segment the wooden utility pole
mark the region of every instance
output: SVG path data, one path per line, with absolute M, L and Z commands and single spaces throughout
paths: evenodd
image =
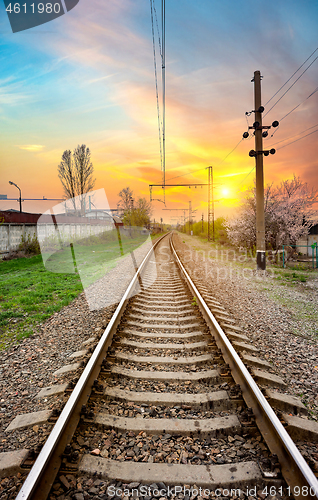
M 264 196 L 263 156 L 266 156 L 275 154 L 276 150 L 273 148 L 269 150 L 263 150 L 263 138 L 268 136 L 268 129 L 278 127 L 279 123 L 277 120 L 273 121 L 271 126 L 262 126 L 262 113 L 264 112 L 264 108 L 261 104 L 261 78 L 260 71 L 255 71 L 253 80 L 254 84 L 254 103 L 255 109 L 250 112 L 245 112 L 246 116 L 249 116 L 253 113 L 255 113 L 255 121 L 252 126 L 248 126 L 248 130 L 253 129 L 255 137 L 255 150 L 249 150 L 249 157 L 255 157 L 256 167 L 256 245 L 257 255 L 256 259 L 257 265 L 257 270 L 266 270 L 266 261 L 265 230 Z M 245 139 L 249 137 L 249 131 L 243 133 L 243 138 Z
M 192 217 L 192 204 L 190 200 L 189 202 L 189 233 L 191 236 Z
M 201 229 L 202 234 L 204 230 L 204 215 L 202 212 L 202 217 L 201 220 L 202 222 Z
M 255 129 L 255 149 L 256 153 L 255 157 L 256 161 L 256 240 L 257 262 L 257 270 L 266 270 L 265 224 L 264 205 L 264 185 L 263 162 L 263 147 L 262 124 L 261 92 L 261 78 L 260 71 L 254 71 L 254 94 L 255 116 L 255 120 L 259 125 Z

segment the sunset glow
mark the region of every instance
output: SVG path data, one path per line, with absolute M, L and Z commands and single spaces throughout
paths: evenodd
M 149 184 L 158 184 L 162 182 L 151 26 L 149 2 L 126 0 L 82 0 L 71 12 L 47 24 L 19 33 L 12 33 L 2 2 L 0 6 L 1 49 L 0 109 L 1 119 L 1 193 L 11 198 L 17 197 L 17 189 L 7 183 L 10 179 L 19 185 L 25 198 L 58 198 L 63 195 L 57 169 L 63 151 L 84 143 L 91 149 L 96 179 L 95 189 L 104 188 L 111 208 L 116 208 L 119 190 L 129 185 L 137 196 L 149 198 Z M 270 110 L 282 93 L 271 99 L 275 93 L 317 48 L 318 3 L 310 0 L 303 6 L 301 2 L 282 0 L 263 3 L 247 0 L 243 3 L 230 0 L 219 2 L 183 0 L 182 5 L 172 0 L 166 7 L 166 183 L 207 183 L 207 166 L 212 165 L 215 185 L 216 215 L 232 215 L 240 203 L 242 192 L 253 184 L 255 159 L 249 157 L 248 152 L 255 147 L 252 131 L 246 140 L 241 135 L 253 124 L 254 116 L 244 114 L 253 110 L 253 85 L 251 81 L 255 70 L 261 70 L 263 103 L 265 107 L 263 123 L 269 125 L 275 120 L 281 121 L 278 129 L 270 129 L 263 148 L 276 147 L 277 153 L 264 158 L 265 183 L 277 183 L 296 174 L 318 189 L 317 148 L 317 116 L 318 92 L 312 94 L 317 87 L 318 73 L 318 59 L 281 100 Z M 200 215 L 207 210 L 207 187 L 174 187 L 165 189 L 166 208 L 187 208 L 190 200 Z M 25 202 L 22 207 L 26 211 L 43 212 L 50 208 L 50 202 Z M 154 217 L 169 220 L 170 213 L 162 211 L 163 203 L 153 201 Z M 0 209 L 18 208 L 18 202 L 0 201 Z M 153 199 L 163 199 L 163 190 L 159 187 L 153 189 Z M 157 56 L 157 70 L 160 78 L 161 62 Z M 159 17 L 161 3 L 156 0 Z M 317 51 L 302 70 L 317 56 Z M 161 100 L 161 86 L 159 77 L 159 95 Z M 298 108 L 284 118 L 298 104 Z

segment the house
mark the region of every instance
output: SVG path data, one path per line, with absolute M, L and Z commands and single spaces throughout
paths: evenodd
M 307 257 L 312 257 L 312 253 L 313 251 L 312 245 L 318 244 L 318 223 L 315 223 L 310 229 L 308 235 L 300 240 L 297 241 L 296 246 L 297 251 L 304 255 L 309 256 Z M 316 255 L 316 253 L 313 254 Z

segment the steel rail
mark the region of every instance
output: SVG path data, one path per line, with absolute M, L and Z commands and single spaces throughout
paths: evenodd
M 310 498 L 318 499 L 318 481 L 314 474 L 303 457 L 250 374 L 215 318 L 195 285 L 183 265 L 170 238 L 170 244 L 176 261 L 189 287 L 191 292 L 196 298 L 201 311 L 208 324 L 216 335 L 216 339 L 218 346 L 221 350 L 225 360 L 230 366 L 235 382 L 240 385 L 244 399 L 248 407 L 252 407 L 255 417 L 256 423 L 269 448 L 272 453 L 277 455 L 281 466 L 283 476 L 287 484 L 290 488 L 290 494 L 298 499 L 307 500 Z
M 100 368 L 117 326 L 126 307 L 131 293 L 138 282 L 138 278 L 148 262 L 155 248 L 163 238 L 167 236 L 167 234 L 157 240 L 147 254 L 140 265 L 115 311 L 105 331 L 96 347 L 63 410 L 20 490 L 16 500 L 46 500 L 62 461 L 62 456 L 64 452 L 66 445 L 70 443 L 79 421 L 82 405 L 86 403 L 90 395 L 93 384 L 99 373 Z M 46 477 L 45 471 L 50 471 L 50 477 Z

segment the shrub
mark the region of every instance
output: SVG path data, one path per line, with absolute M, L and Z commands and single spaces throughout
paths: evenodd
M 19 243 L 18 251 L 22 252 L 26 255 L 35 255 L 40 254 L 40 246 L 37 238 L 35 233 L 31 239 L 30 233 L 26 239 L 23 235 L 21 241 L 20 245 Z

